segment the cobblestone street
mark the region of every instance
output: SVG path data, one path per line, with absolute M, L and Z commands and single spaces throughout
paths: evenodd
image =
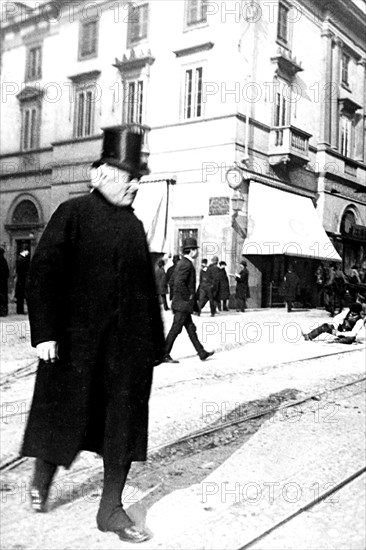
M 363 526 L 365 491 L 364 476 L 357 477 L 333 495 L 303 513 L 298 511 L 317 497 L 364 467 L 365 437 L 364 383 L 355 383 L 365 377 L 365 343 L 348 346 L 333 342 L 329 336 L 316 342 L 305 342 L 300 333 L 323 320 L 325 315 L 321 310 L 297 311 L 288 315 L 282 308 L 241 313 L 231 312 L 211 318 L 207 312 L 195 319 L 199 335 L 207 349 L 216 350 L 213 358 L 203 363 L 195 356 L 186 335 L 181 334 L 171 354 L 181 362 L 176 365 L 162 364 L 156 368 L 150 407 L 150 462 L 152 468 L 160 467 L 158 473 L 142 482 L 139 467 L 132 471 L 124 495 L 125 505 L 131 515 L 148 527 L 154 538 L 141 546 L 148 548 L 239 548 L 259 538 L 253 547 L 259 550 L 282 548 L 295 550 L 327 548 L 361 550 L 366 545 Z M 129 547 L 113 535 L 103 535 L 96 529 L 95 518 L 101 487 L 101 458 L 91 453 L 82 453 L 69 472 L 61 469 L 55 481 L 49 514 L 35 516 L 29 509 L 27 490 L 32 463 L 31 459 L 2 473 L 2 548 L 34 550 L 45 548 L 62 550 Z M 11 378 L 12 373 L 35 361 L 35 354 L 30 345 L 26 317 L 11 316 L 1 321 L 2 436 L 1 459 L 3 465 L 18 453 L 34 382 L 33 368 L 23 377 Z M 270 403 L 297 401 L 312 395 L 318 398 L 258 419 L 246 432 L 234 432 L 224 441 L 218 435 L 208 447 L 190 458 L 184 453 L 169 463 L 153 456 L 157 448 L 195 431 L 266 409 Z M 166 311 L 164 318 L 166 330 L 170 327 L 172 315 Z M 293 515 L 295 516 L 266 536 L 262 535 Z

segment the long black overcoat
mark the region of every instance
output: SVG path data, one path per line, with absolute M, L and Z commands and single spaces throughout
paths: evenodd
M 236 298 L 239 299 L 245 300 L 250 297 L 249 294 L 249 270 L 244 266 L 239 275 L 239 277 L 235 277 L 236 281 Z
M 223 267 L 221 270 L 220 268 L 219 279 L 218 296 L 218 300 L 229 300 L 230 298 L 230 289 L 228 277 L 225 269 Z
M 142 223 L 135 216 L 132 208 L 122 208 L 108 202 L 97 190 L 87 196 L 76 198 L 61 204 L 51 219 L 42 237 L 32 260 L 27 289 L 32 345 L 53 340 L 59 343 L 59 361 L 50 366 L 40 361 L 37 374 L 33 400 L 23 443 L 22 455 L 34 456 L 68 467 L 80 450 L 85 449 L 103 454 L 103 439 L 104 405 L 107 398 L 115 427 L 114 444 L 117 461 L 145 460 L 147 445 L 148 405 L 154 363 L 162 358 L 164 351 L 164 336 L 152 265 Z M 110 353 L 114 356 L 108 358 L 114 365 L 105 386 L 101 382 L 101 367 Z

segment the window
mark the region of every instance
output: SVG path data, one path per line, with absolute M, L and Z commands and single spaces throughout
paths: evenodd
M 91 57 L 96 56 L 97 52 L 98 25 L 98 21 L 89 21 L 81 24 L 80 35 L 79 54 L 79 58 L 87 58 Z
M 350 57 L 348 54 L 344 53 L 342 55 L 342 84 L 349 86 L 349 71 Z
M 35 46 L 37 47 L 32 47 L 28 49 L 27 61 L 26 76 L 27 80 L 34 80 L 42 76 L 41 63 L 42 50 L 41 46 Z
M 39 144 L 40 115 L 40 109 L 36 104 L 31 106 L 26 106 L 22 107 L 21 112 L 21 151 L 28 151 L 37 148 Z
M 207 22 L 207 0 L 189 0 L 187 4 L 186 18 L 186 22 L 187 26 L 190 26 L 198 24 Z
M 185 71 L 184 96 L 184 119 L 198 118 L 202 116 L 202 89 L 203 67 L 196 67 Z
M 141 80 L 137 80 L 128 82 L 127 81 L 126 88 L 126 107 L 125 105 L 126 121 L 128 123 L 135 123 L 142 124 L 143 122 L 144 89 L 144 82 Z
M 288 86 L 285 82 L 278 81 L 275 90 L 274 122 L 274 126 L 277 127 L 287 126 L 289 123 L 289 106 L 290 90 Z
M 287 44 L 289 40 L 289 11 L 290 11 L 288 6 L 281 2 L 279 4 L 278 18 L 277 35 L 277 39 L 285 44 Z
M 340 151 L 343 156 L 351 157 L 352 153 L 352 138 L 353 126 L 351 118 L 341 114 L 340 121 Z
M 84 88 L 76 90 L 75 115 L 74 135 L 78 138 L 92 135 L 94 128 L 94 109 L 95 97 L 94 88 L 90 87 L 84 87 Z
M 130 5 L 129 9 L 128 22 L 128 36 L 127 40 L 128 44 L 132 44 L 140 41 L 147 38 L 148 28 L 148 23 L 149 5 L 147 4 L 137 5 Z
M 353 211 L 348 209 L 344 214 L 342 218 L 340 228 L 340 232 L 343 234 L 347 234 L 351 232 L 351 228 L 357 223 L 356 217 Z

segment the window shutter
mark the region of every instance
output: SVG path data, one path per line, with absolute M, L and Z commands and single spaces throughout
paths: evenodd
M 141 16 L 141 20 L 140 38 L 146 38 L 148 33 L 148 11 L 149 7 L 148 4 L 144 4 L 146 5 L 141 6 L 141 13 L 140 11 Z

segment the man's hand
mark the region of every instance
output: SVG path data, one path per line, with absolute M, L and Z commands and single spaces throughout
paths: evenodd
M 54 363 L 58 357 L 58 345 L 56 341 L 49 341 L 47 342 L 43 342 L 37 345 L 36 348 L 39 359 L 49 363 Z

